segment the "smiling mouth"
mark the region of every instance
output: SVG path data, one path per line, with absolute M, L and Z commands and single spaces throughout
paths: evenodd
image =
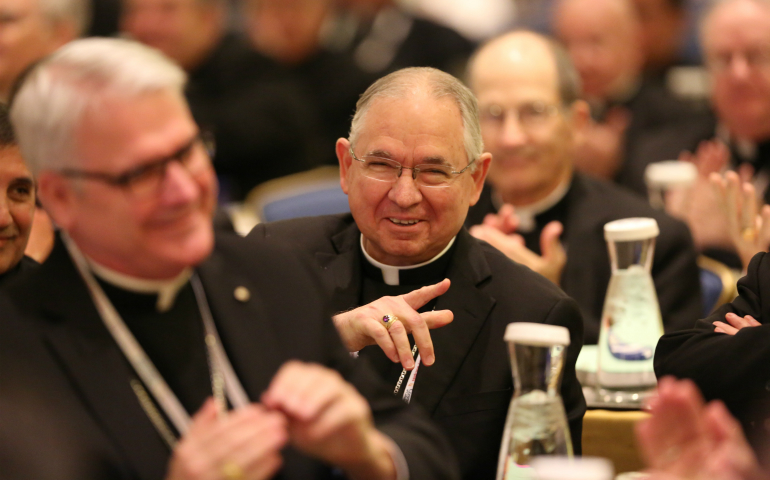
M 421 220 L 402 220 L 394 218 L 389 218 L 389 220 L 393 223 L 397 225 L 412 225 L 416 224 Z

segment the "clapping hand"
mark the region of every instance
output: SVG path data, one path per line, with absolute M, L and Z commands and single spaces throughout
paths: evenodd
M 514 232 L 518 226 L 518 219 L 515 214 L 514 208 L 510 205 L 504 205 L 497 214 L 490 214 L 486 216 L 483 224 L 471 227 L 470 232 L 473 236 L 490 244 L 499 250 L 512 260 L 522 264 L 547 278 L 558 286 L 560 284 L 561 276 L 567 257 L 559 238 L 564 229 L 560 222 L 554 221 L 547 224 L 541 233 L 540 241 L 542 255 L 538 255 L 526 247 L 523 238 Z

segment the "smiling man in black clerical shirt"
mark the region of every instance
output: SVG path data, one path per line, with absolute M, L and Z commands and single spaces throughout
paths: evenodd
M 215 234 L 212 225 L 217 186 L 210 157 L 211 145 L 195 124 L 183 96 L 185 73 L 158 52 L 125 39 L 89 39 L 72 42 L 34 68 L 16 95 L 11 114 L 23 154 L 39 180 L 40 199 L 62 232 L 50 257 L 42 266 L 6 288 L 0 337 L 11 332 L 29 347 L 0 350 L 0 393 L 26 390 L 53 413 L 86 463 L 104 475 L 84 475 L 77 478 L 196 479 L 330 478 L 340 472 L 353 479 L 456 478 L 451 450 L 425 418 L 387 393 L 374 374 L 349 357 L 325 312 L 324 301 L 312 275 L 290 254 L 267 244 L 255 252 L 239 237 Z M 26 336 L 11 327 L 23 324 Z
M 24 272 L 33 269 L 38 263 L 24 254 L 31 230 L 35 206 L 35 188 L 33 179 L 21 156 L 5 105 L 0 104 L 0 285 Z
M 576 304 L 545 278 L 512 261 L 488 245 L 473 239 L 463 227 L 469 206 L 478 200 L 492 156 L 483 150 L 476 99 L 455 77 L 431 68 L 411 68 L 395 72 L 375 82 L 359 99 L 348 139 L 339 139 L 335 147 L 341 170 L 341 184 L 349 199 L 351 215 L 298 219 L 257 226 L 248 237 L 257 249 L 268 239 L 276 239 L 313 255 L 315 267 L 325 280 L 333 307 L 341 312 L 334 319 L 348 349 L 368 358 L 391 386 L 395 396 L 424 407 L 450 438 L 460 461 L 463 478 L 494 478 L 507 409 L 513 392 L 511 371 L 503 335 L 509 321 L 539 322 L 567 326 L 571 336 L 561 388 L 576 452 L 580 452 L 581 426 L 585 403 L 575 375 L 575 361 L 582 344 L 582 321 Z M 451 323 L 428 333 L 424 327 L 445 325 L 453 315 Z M 413 330 L 416 344 L 405 334 Z M 365 346 L 375 340 L 379 346 Z

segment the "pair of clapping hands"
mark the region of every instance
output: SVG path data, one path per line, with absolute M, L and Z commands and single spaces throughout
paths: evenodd
M 307 455 L 341 468 L 350 479 L 396 479 L 396 471 L 391 454 L 393 442 L 375 428 L 369 406 L 364 398 L 336 372 L 319 365 L 291 361 L 281 367 L 262 396 L 261 401 L 227 413 L 222 413 L 213 399 L 209 399 L 195 415 L 191 425 L 174 450 L 166 480 L 235 480 L 254 480 L 272 478 L 282 465 L 281 449 L 290 444 Z
M 638 423 L 636 430 L 637 443 L 643 458 L 648 466 L 649 480 L 768 480 L 770 476 L 761 469 L 753 452 L 742 432 L 740 425 L 730 414 L 722 402 L 714 401 L 706 404 L 694 383 L 689 380 L 676 380 L 671 377 L 664 377 L 659 382 L 656 396 L 649 402 L 648 406 L 652 414 L 650 418 Z
M 754 186 L 750 182 L 754 172 L 752 167 L 744 164 L 736 171 L 723 172 L 729 163 L 729 151 L 723 143 L 715 140 L 701 143 L 694 153 L 685 152 L 680 156 L 680 160 L 693 162 L 698 170 L 698 175 L 695 183 L 688 193 L 682 192 L 671 192 L 666 199 L 666 211 L 688 223 L 697 248 L 718 247 L 734 249 L 741 259 L 744 269 L 748 266 L 749 261 L 756 253 L 767 250 L 770 245 L 770 206 L 766 205 L 760 209 Z

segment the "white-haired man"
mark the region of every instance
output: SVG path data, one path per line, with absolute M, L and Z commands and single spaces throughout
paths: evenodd
M 36 271 L 7 290 L 13 307 L 45 343 L 43 355 L 11 357 L 3 370 L 35 363 L 35 397 L 51 399 L 50 406 L 73 427 L 73 442 L 83 443 L 89 462 L 109 471 L 108 478 L 172 479 L 269 479 L 281 470 L 283 478 L 327 478 L 333 465 L 352 478 L 398 478 L 409 472 L 417 478 L 452 478 L 452 463 L 429 425 L 382 392 L 367 373 L 356 370 L 327 319 L 313 280 L 293 258 L 266 246 L 262 251 L 245 251 L 239 237 L 214 236 L 211 220 L 217 187 L 205 140 L 194 123 L 182 93 L 185 74 L 156 51 L 126 40 L 92 39 L 73 42 L 36 67 L 20 89 L 11 113 L 22 151 L 39 180 L 40 199 L 63 232 L 50 258 Z
M 478 200 L 492 156 L 483 150 L 476 101 L 472 93 L 452 76 L 432 68 L 408 68 L 387 75 L 370 86 L 359 100 L 348 139 L 340 138 L 335 146 L 341 169 L 341 186 L 348 196 L 352 215 L 308 218 L 258 225 L 248 238 L 255 240 L 255 250 L 267 238 L 293 244 L 314 257 L 313 267 L 324 277 L 334 309 L 352 311 L 334 318 L 338 328 L 346 328 L 363 312 L 377 311 L 387 325 L 393 314 L 401 320 L 389 328 L 368 322 L 371 337 L 391 339 L 399 351 L 406 351 L 407 362 L 393 363 L 397 357 L 372 345 L 360 351 L 393 387 L 393 393 L 425 408 L 448 436 L 457 453 L 464 479 L 491 478 L 495 475 L 501 438 L 513 386 L 510 365 L 503 337 L 507 323 L 518 321 L 537 322 L 567 326 L 572 340 L 566 355 L 561 388 L 575 450 L 579 452 L 585 402 L 575 375 L 575 360 L 582 344 L 582 322 L 575 302 L 544 278 L 505 258 L 500 252 L 472 238 L 463 227 L 469 206 Z M 455 316 L 451 324 L 433 331 L 430 348 L 417 330 L 414 348 L 405 333 L 448 310 Z M 427 290 L 444 294 L 437 299 L 414 298 Z M 342 333 L 350 351 L 361 347 Z

